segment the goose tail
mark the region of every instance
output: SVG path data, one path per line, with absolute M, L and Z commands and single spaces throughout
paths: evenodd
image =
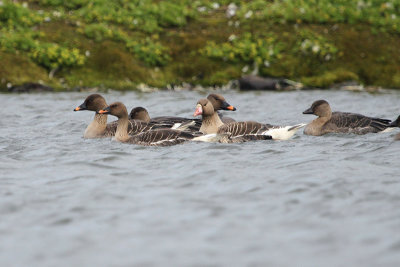
M 389 127 L 400 127 L 400 116 L 398 116 L 396 120 L 392 121 L 389 125 Z
M 291 126 L 275 126 L 271 128 L 270 128 L 262 134 L 273 136 L 272 137 L 272 139 L 277 140 L 287 140 L 291 138 L 299 129 L 304 127 L 307 124 L 302 123 Z

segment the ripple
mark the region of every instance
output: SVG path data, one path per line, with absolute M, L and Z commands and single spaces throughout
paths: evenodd
M 70 224 L 74 221 L 73 220 L 72 218 L 61 218 L 63 219 L 58 219 L 55 221 L 51 223 L 50 224 L 50 225 L 55 226 L 61 226 L 65 225 Z
M 126 267 L 142 261 L 151 265 L 190 265 L 194 262 L 203 265 L 291 265 L 294 257 L 299 265 L 340 265 L 343 258 L 350 267 L 366 262 L 375 265 L 383 259 L 398 258 L 400 237 L 395 234 L 399 224 L 400 184 L 398 177 L 398 142 L 392 142 L 392 136 L 371 134 L 363 136 L 334 134 L 318 137 L 303 135 L 301 130 L 290 141 L 272 142 L 250 142 L 239 144 L 188 143 L 171 147 L 146 147 L 114 142 L 110 138 L 86 140 L 82 137 L 85 127 L 94 118 L 91 112 L 73 113 L 72 109 L 82 102 L 88 93 L 72 93 L 46 94 L 0 95 L 0 100 L 8 111 L 19 106 L 18 115 L 4 116 L 1 121 L 0 152 L 0 199 L 2 255 L 10 255 L 3 265 L 29 266 L 33 265 L 56 266 L 62 260 L 68 266 L 80 263 L 83 258 L 88 265 L 114 264 Z M 375 95 L 333 91 L 265 92 L 238 92 L 229 90 L 223 93 L 229 102 L 239 107 L 238 112 L 228 114 L 238 120 L 254 120 L 287 124 L 305 121 L 305 116 L 301 113 L 313 100 L 321 98 L 327 99 L 339 110 L 390 116 L 400 99 L 400 92 Z M 129 106 L 147 106 L 152 116 L 167 114 L 190 116 L 197 99 L 205 96 L 208 92 L 159 92 L 152 94 L 110 92 L 104 94 L 108 102 L 121 99 Z M 53 111 L 52 116 L 43 113 L 43 106 Z M 277 103 L 286 103 L 284 113 Z M 316 264 L 308 264 L 311 257 Z M 249 257 L 240 257 L 245 251 Z

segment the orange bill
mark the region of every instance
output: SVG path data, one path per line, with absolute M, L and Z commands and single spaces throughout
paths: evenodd
M 107 110 L 99 110 L 98 113 L 101 114 L 108 114 L 109 111 Z

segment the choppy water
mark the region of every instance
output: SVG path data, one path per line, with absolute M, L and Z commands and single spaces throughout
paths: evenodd
M 400 266 L 400 190 L 399 157 L 400 142 L 394 142 L 393 137 L 396 132 L 361 136 L 349 135 L 306 136 L 299 132 L 292 140 L 255 142 L 240 144 L 217 144 L 191 143 L 165 148 L 143 147 L 117 143 L 108 139 L 86 140 L 82 138 L 83 131 L 95 114 L 88 112 L 71 112 L 89 93 L 1 94 L 2 114 L 0 121 L 0 266 Z M 292 124 L 310 121 L 315 117 L 301 114 L 315 100 L 323 98 L 330 102 L 334 110 L 348 111 L 394 119 L 400 112 L 400 92 L 391 91 L 375 94 L 338 91 L 324 91 L 243 93 L 229 91 L 223 93 L 229 102 L 238 108 L 237 112 L 228 114 L 239 120 L 249 119 L 278 124 Z M 207 93 L 187 92 L 160 92 L 144 94 L 111 92 L 104 95 L 108 102 L 123 101 L 129 108 L 140 105 L 148 108 L 151 116 L 168 115 L 192 116 L 197 100 Z

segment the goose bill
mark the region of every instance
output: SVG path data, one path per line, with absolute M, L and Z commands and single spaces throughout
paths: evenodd
M 74 111 L 77 111 L 86 110 L 87 108 L 84 102 L 83 104 L 82 104 L 74 109 Z
M 236 108 L 225 101 L 223 101 L 221 107 L 221 109 L 226 110 L 235 111 L 236 109 Z
M 96 113 L 101 114 L 110 114 L 110 108 L 108 107 L 102 110 L 100 110 Z
M 196 107 L 196 109 L 193 115 L 194 116 L 202 115 L 203 111 L 202 107 L 199 103 Z
M 312 108 L 310 108 L 306 110 L 302 113 L 305 114 L 313 114 L 313 112 Z

